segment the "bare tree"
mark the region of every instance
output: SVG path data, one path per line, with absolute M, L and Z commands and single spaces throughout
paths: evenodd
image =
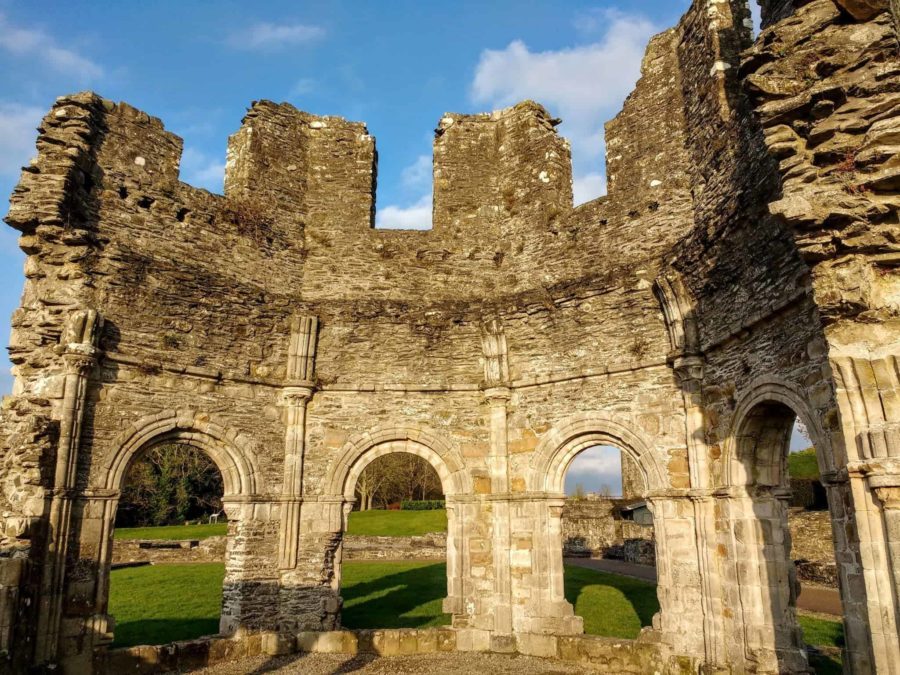
M 440 479 L 433 467 L 425 460 L 409 453 L 394 453 L 374 460 L 363 471 L 357 483 L 356 492 L 360 509 L 367 510 L 377 506 L 384 508 L 392 504 L 406 500 L 416 500 L 439 499 L 443 494 Z

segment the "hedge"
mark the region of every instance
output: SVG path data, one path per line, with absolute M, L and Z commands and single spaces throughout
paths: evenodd
M 401 502 L 401 510 L 410 511 L 418 511 L 437 510 L 445 508 L 445 500 L 405 500 Z

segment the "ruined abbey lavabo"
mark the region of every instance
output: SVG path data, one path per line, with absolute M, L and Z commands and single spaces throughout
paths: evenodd
M 287 104 L 255 101 L 229 142 L 224 197 L 179 182 L 182 141 L 147 113 L 89 92 L 60 97 L 41 123 L 37 158 L 24 169 L 5 221 L 21 233 L 26 282 L 9 345 L 16 385 L 0 416 L 0 672 L 109 673 L 114 619 L 107 613 L 113 527 L 124 474 L 141 451 L 173 440 L 203 450 L 223 473 L 229 531 L 218 651 L 224 659 L 253 640 L 273 654 L 340 637 L 342 540 L 358 477 L 372 460 L 396 451 L 427 459 L 441 477 L 448 510 L 446 610 L 453 626 L 440 632 L 450 650 L 507 652 L 609 664 L 609 673 L 810 673 L 795 607 L 798 590 L 787 525 L 787 444 L 796 417 L 806 424 L 827 490 L 846 631 L 844 672 L 900 675 L 900 3 L 886 0 L 762 0 L 763 31 L 754 39 L 747 0 L 695 0 L 678 25 L 649 43 L 638 85 L 606 129 L 608 196 L 573 208 L 570 149 L 550 112 L 531 100 L 489 114 L 445 114 L 438 122 L 433 145 L 433 230 L 375 230 L 376 143 L 364 123 L 307 114 Z M 591 641 L 563 593 L 562 518 L 565 470 L 578 452 L 596 445 L 613 445 L 627 455 L 653 516 L 660 611 L 636 641 Z

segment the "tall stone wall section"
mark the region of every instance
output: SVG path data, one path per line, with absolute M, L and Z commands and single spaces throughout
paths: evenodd
M 41 125 L 37 160 L 23 172 L 7 218 L 27 255 L 24 300 L 11 321 L 15 388 L 1 410 L 0 644 L 9 670 L 54 665 L 66 673 L 89 672 L 112 638 L 107 606 L 114 516 L 122 478 L 134 456 L 157 442 L 189 442 L 209 454 L 223 472 L 229 524 L 221 632 L 286 636 L 339 628 L 342 542 L 356 477 L 370 460 L 389 452 L 411 452 L 428 460 L 441 476 L 448 505 L 448 611 L 461 648 L 503 650 L 544 644 L 582 629 L 563 593 L 562 522 L 564 471 L 578 451 L 611 444 L 626 453 L 627 483 L 653 511 L 661 611 L 646 639 L 714 669 L 748 672 L 805 672 L 806 658 L 795 614 L 796 576 L 790 561 L 784 453 L 795 414 L 810 428 L 828 488 L 848 637 L 846 656 L 851 672 L 896 672 L 898 559 L 896 194 L 893 92 L 897 81 L 896 35 L 886 2 L 763 3 L 768 27 L 752 47 L 748 6 L 739 0 L 695 0 L 677 27 L 651 40 L 637 88 L 607 128 L 609 195 L 573 209 L 568 146 L 548 111 L 532 101 L 486 115 L 445 114 L 434 137 L 434 230 L 407 232 L 373 230 L 377 152 L 365 125 L 265 101 L 254 103 L 229 145 L 225 195 L 217 196 L 178 181 L 181 141 L 145 113 L 87 92 L 59 99 Z

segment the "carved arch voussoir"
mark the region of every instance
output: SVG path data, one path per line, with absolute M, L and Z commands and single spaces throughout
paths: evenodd
M 356 480 L 366 465 L 378 457 L 395 452 L 407 452 L 421 457 L 430 463 L 439 475 L 446 495 L 470 494 L 472 490 L 471 480 L 460 452 L 438 435 L 421 425 L 407 424 L 401 427 L 379 427 L 353 436 L 344 445 L 338 457 L 331 466 L 325 481 L 325 495 L 333 497 L 352 498 Z
M 723 446 L 724 466 L 723 479 L 728 487 L 734 484 L 739 439 L 745 434 L 745 428 L 755 408 L 759 405 L 769 403 L 779 403 L 788 407 L 797 415 L 807 428 L 816 451 L 820 469 L 823 473 L 834 471 L 835 465 L 830 436 L 823 428 L 820 416 L 812 407 L 807 394 L 802 387 L 785 379 L 770 375 L 764 375 L 753 380 L 747 387 L 735 406 L 729 433 Z
M 138 453 L 145 448 L 165 442 L 183 442 L 199 448 L 208 454 L 222 474 L 226 496 L 256 494 L 258 490 L 258 460 L 252 445 L 247 437 L 217 421 L 211 414 L 187 410 L 165 410 L 159 413 L 147 416 L 128 426 L 111 445 L 111 451 L 103 462 L 94 487 L 116 490 L 121 489 L 127 469 Z
M 555 426 L 542 437 L 532 457 L 528 479 L 530 490 L 553 493 L 562 493 L 566 470 L 575 456 L 588 447 L 607 444 L 621 449 L 635 461 L 649 491 L 666 489 L 670 485 L 667 472 L 657 459 L 652 442 L 640 431 L 605 412 L 593 412 L 575 415 L 564 420 Z

